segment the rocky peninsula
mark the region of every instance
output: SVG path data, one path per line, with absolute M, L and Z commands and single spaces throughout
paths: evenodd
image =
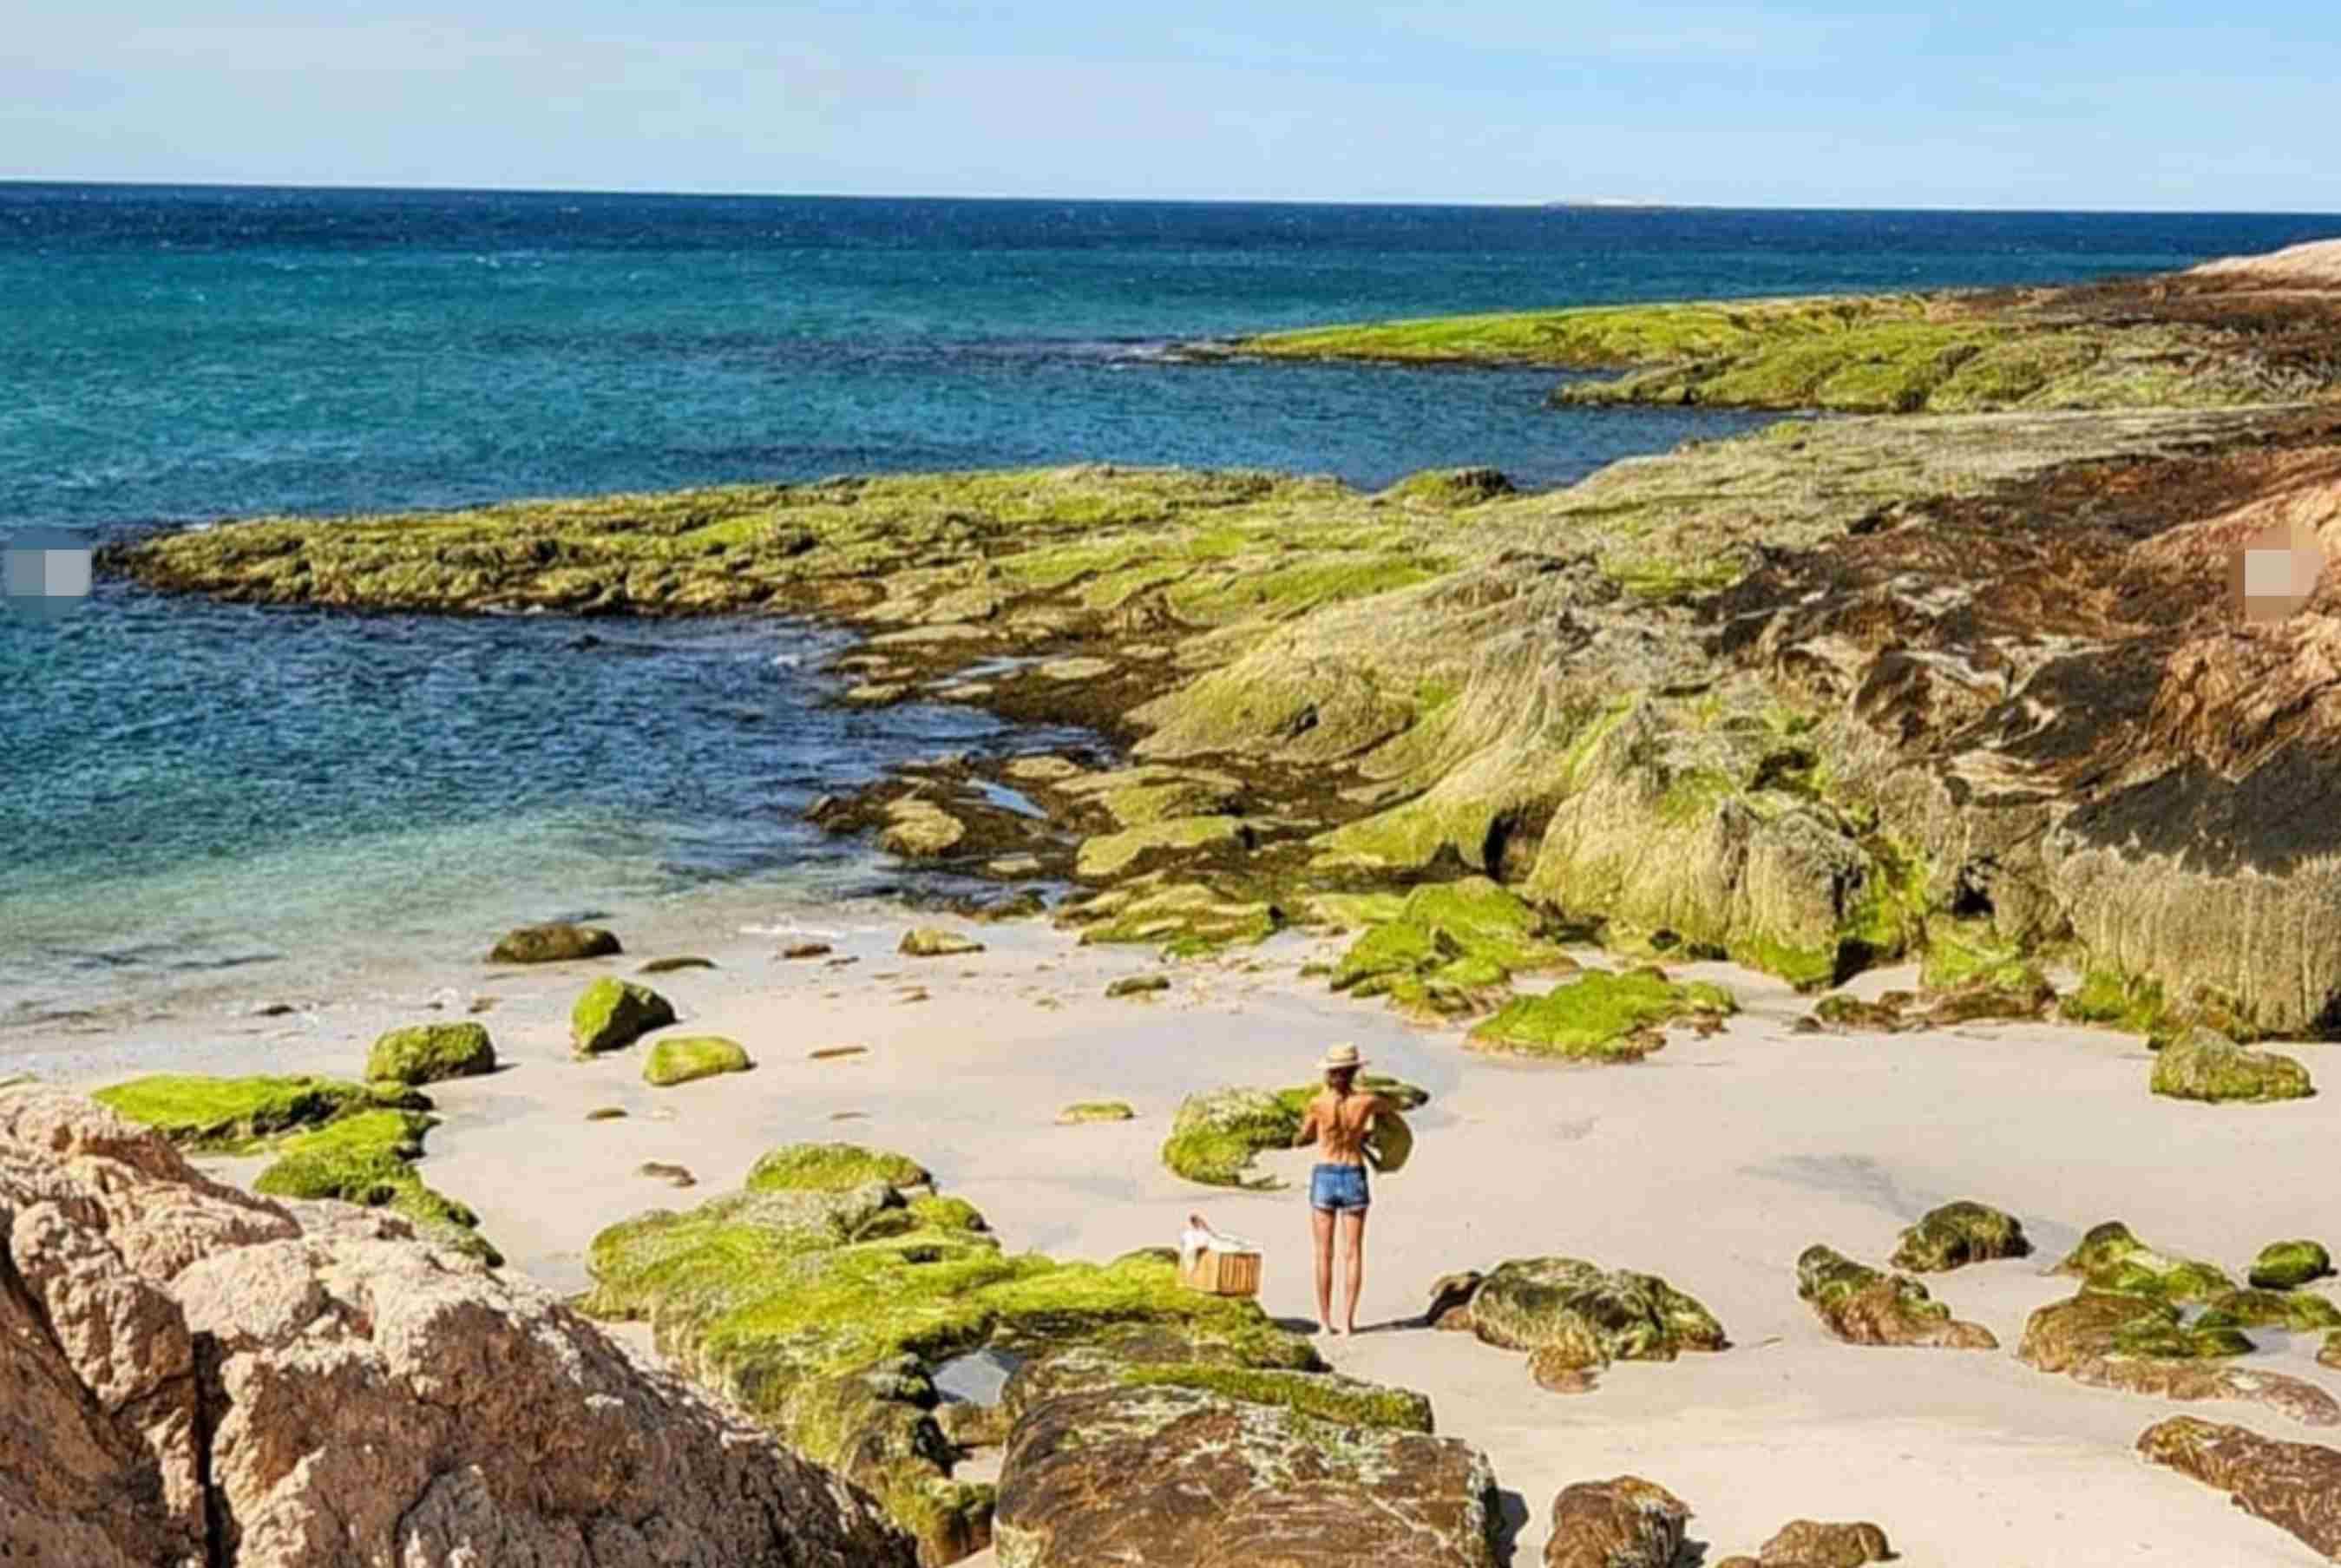
M 2294 1542 L 2124 1456 L 2173 1401 L 2263 1428 L 2158 1427 L 2147 1450 L 2334 1553 L 2328 1509 L 2295 1500 L 2340 1416 L 2313 1338 L 2341 1323 L 2313 1238 L 2332 1213 L 2297 1176 L 2339 1125 L 2314 1092 L 2341 1002 L 2341 575 L 2276 618 L 2242 614 L 2230 569 L 2271 533 L 2341 550 L 2341 246 L 2151 280 L 1985 295 L 1609 308 L 1290 334 L 1194 353 L 1553 365 L 1571 402 L 1716 402 L 1780 411 L 1758 433 L 1618 464 L 1565 491 L 1525 494 L 1489 470 L 1426 473 L 1377 493 L 1275 474 L 1084 468 L 830 480 L 340 520 L 260 519 L 149 537 L 104 564 L 157 589 L 358 611 L 818 617 L 865 634 L 838 662 L 840 702 L 955 701 L 1092 731 L 1091 748 L 931 761 L 813 809 L 819 824 L 996 889 L 921 918 L 703 945 L 647 974 L 616 936 L 515 934 L 476 978 L 497 1040 L 405 1037 L 375 1074 L 354 1017 L 289 1064 L 328 1084 L 238 1119 L 184 1085 L 112 1084 L 111 1105 L 268 1191 L 280 1230 L 358 1204 L 403 1247 L 503 1291 L 494 1262 L 576 1296 L 483 1311 L 635 1343 L 699 1385 L 691 1423 L 750 1422 L 774 1438 L 750 1484 L 823 1542 L 866 1528 L 927 1563 L 1335 1562 L 1668 1563 L 1689 1533 L 1769 1568 L 1819 1562 L 2083 1560 L 2103 1532 L 2060 1511 L 2061 1487 L 2106 1499 L 2127 1563 L 2301 1562 Z M 1417 1112 L 1425 1153 L 1389 1186 L 1373 1267 L 1386 1330 L 1333 1346 L 1290 1332 L 1305 1283 L 1285 1233 L 1294 1068 L 1330 1030 L 1362 1039 Z M 1267 1309 L 1180 1292 L 1158 1245 L 1199 1200 L 1278 1240 Z M 187 1562 L 268 1562 L 176 1503 Z M 97 1392 L 123 1426 L 90 1495 L 122 1496 L 144 1430 Z M 174 1154 L 106 1122 L 153 1181 L 202 1183 Z M 27 1264 L 31 1191 L 0 1194 L 15 1280 Z M 634 1165 L 706 1193 L 647 1210 Z M 88 1505 L 33 1498 L 27 1516 L 89 1521 Z M 729 1561 L 828 1561 L 780 1543 Z M 635 1513 L 621 1492 L 561 1514 Z M 9 1090 L 54 1122 L 75 1103 Z

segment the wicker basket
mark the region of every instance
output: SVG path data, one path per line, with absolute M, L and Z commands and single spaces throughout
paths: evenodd
M 1180 1273 L 1180 1284 L 1194 1290 L 1222 1296 L 1252 1297 L 1259 1293 L 1262 1261 L 1259 1252 L 1221 1252 L 1204 1247 L 1190 1260 L 1182 1258 Z

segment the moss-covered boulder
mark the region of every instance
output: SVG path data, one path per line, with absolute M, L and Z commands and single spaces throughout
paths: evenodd
M 956 933 L 935 927 L 920 927 L 905 933 L 898 945 L 898 952 L 904 956 L 927 958 L 971 954 L 985 951 L 982 944 Z
M 2335 1273 L 2330 1253 L 2323 1244 L 2311 1240 L 2291 1240 L 2274 1243 L 2262 1249 L 2248 1271 L 2248 1282 L 2253 1287 L 2266 1290 L 2288 1291 Z
M 1728 1344 L 1723 1327 L 1702 1304 L 1658 1276 L 1629 1271 L 1607 1271 L 1590 1263 L 1564 1256 L 1509 1260 L 1489 1273 L 1469 1303 L 1472 1331 L 1482 1342 L 1503 1348 L 1540 1353 L 1579 1369 L 1599 1369 L 1616 1360 L 1671 1361 L 1682 1351 L 1717 1351 Z
M 488 1029 L 475 1023 L 433 1023 L 393 1029 L 379 1036 L 369 1052 L 365 1071 L 367 1080 L 415 1085 L 493 1072 L 497 1060 Z
M 1676 983 L 1649 969 L 1619 973 L 1597 971 L 1561 984 L 1545 994 L 1518 997 L 1472 1030 L 1466 1043 L 1470 1049 L 1548 1059 L 1603 1063 L 1637 1062 L 1663 1044 L 1665 1026 L 1683 1020 L 1718 1021 L 1737 1010 L 1728 991 L 1706 982 Z
M 764 1154 L 752 1167 L 743 1185 L 750 1192 L 852 1193 L 874 1187 L 906 1192 L 932 1187 L 932 1176 L 909 1156 L 844 1143 L 801 1143 L 780 1146 Z
M 490 963 L 542 964 L 613 955 L 623 951 L 618 938 L 605 928 L 558 922 L 515 928 L 499 939 L 487 956 Z
M 2175 1303 L 2200 1303 L 2235 1290 L 2234 1281 L 2214 1264 L 2167 1255 L 2138 1241 L 2123 1223 L 2112 1220 L 2093 1227 L 2054 1272 L 2082 1279 L 2089 1290 L 2142 1296 Z
M 1142 1330 L 1221 1364 L 1302 1370 L 1318 1364 L 1306 1341 L 1277 1327 L 1254 1303 L 1181 1290 L 1173 1261 L 1140 1254 L 1102 1266 L 1006 1253 L 965 1204 L 931 1193 L 928 1174 L 907 1157 L 844 1144 L 801 1144 L 773 1151 L 757 1164 L 745 1188 L 679 1213 L 656 1210 L 602 1232 L 588 1253 L 593 1288 L 582 1304 L 593 1315 L 650 1322 L 659 1349 L 683 1372 L 730 1397 L 792 1443 L 873 1492 L 895 1519 L 921 1538 L 925 1561 L 947 1562 L 981 1546 L 988 1530 L 991 1489 L 951 1478 L 954 1451 L 935 1423 L 935 1373 L 950 1358 L 990 1346 L 1013 1356 L 1039 1356 Z
M 1810 1305 L 1832 1336 L 1854 1344 L 1997 1350 L 1997 1339 L 1979 1324 L 1953 1320 L 1948 1305 L 1933 1300 L 1926 1287 L 1915 1279 L 1868 1268 L 1821 1244 L 1808 1249 L 1798 1260 L 1798 1295 Z
M 1383 995 L 1402 1010 L 1420 1014 L 1452 1016 L 1485 1012 L 1499 1000 L 1516 974 L 1570 974 L 1579 967 L 1552 938 L 1554 927 L 1539 910 L 1488 878 L 1475 875 L 1453 883 L 1420 885 L 1408 894 L 1391 919 L 1373 924 L 1351 944 L 1333 971 L 1331 987 L 1362 996 Z
M 2341 1307 L 2322 1294 L 2295 1290 L 2245 1289 L 2212 1297 L 2194 1322 L 2196 1327 L 2278 1328 L 2305 1333 L 2341 1329 Z
M 1016 1423 L 1003 1460 L 995 1535 L 1001 1568 L 1090 1568 L 1108 1562 L 1137 1568 L 1189 1568 L 1200 1563 L 1274 1563 L 1282 1568 L 1342 1568 L 1360 1563 L 1419 1563 L 1444 1568 L 1494 1568 L 1495 1478 L 1485 1456 L 1464 1443 L 1390 1427 L 1321 1418 L 1282 1403 L 1250 1401 L 1170 1381 L 1062 1395 L 1034 1406 Z
M 676 1015 L 671 1004 L 655 991 L 637 984 L 606 976 L 590 984 L 572 1009 L 572 1043 L 576 1054 L 586 1056 L 624 1048 L 649 1031 L 674 1024 Z
M 2236 1328 L 2189 1323 L 2179 1305 L 2150 1296 L 2085 1289 L 2071 1298 L 2042 1307 L 2031 1315 L 2017 1351 L 2018 1359 L 2044 1373 L 2061 1373 L 2087 1385 L 2183 1401 L 2227 1400 L 2265 1403 L 2310 1425 L 2341 1424 L 2341 1402 L 2309 1382 L 2291 1375 L 2231 1364 L 2254 1351 L 2253 1342 Z
M 2214 1030 L 2196 1026 L 2165 1047 L 2155 1056 L 2150 1086 L 2156 1094 L 2197 1101 L 2263 1103 L 2307 1097 L 2314 1093 L 2308 1070 L 2296 1060 L 2281 1054 L 2244 1047 Z
M 244 1154 L 282 1134 L 323 1124 L 376 1105 L 378 1098 L 363 1084 L 318 1078 L 259 1076 L 232 1078 L 157 1074 L 101 1089 L 91 1096 L 130 1120 L 155 1129 L 180 1147 L 204 1153 Z
M 1136 1114 L 1129 1103 L 1119 1101 L 1093 1101 L 1070 1104 L 1060 1112 L 1057 1118 L 1058 1124 L 1070 1125 L 1124 1122 L 1134 1119 Z
M 1251 1161 L 1258 1153 L 1291 1146 L 1298 1136 L 1310 1100 L 1322 1090 L 1322 1084 L 1307 1084 L 1279 1091 L 1231 1086 L 1187 1096 L 1175 1114 L 1171 1132 L 1161 1152 L 1165 1166 L 1189 1180 L 1214 1185 L 1270 1190 L 1280 1183 L 1251 1173 Z M 1370 1073 L 1359 1078 L 1359 1088 L 1386 1097 L 1401 1111 L 1426 1104 L 1430 1095 L 1418 1086 Z
M 672 1086 L 714 1075 L 749 1071 L 754 1064 L 744 1049 L 737 1041 L 719 1036 L 662 1037 L 654 1043 L 644 1059 L 643 1080 L 652 1086 Z
M 1977 1263 L 2028 1256 L 2033 1249 L 2017 1218 L 1981 1202 L 1960 1200 L 1935 1208 L 1901 1233 L 1898 1248 L 1890 1261 L 1895 1268 L 1922 1273 L 1948 1271 Z
M 967 825 L 961 819 L 924 798 L 912 796 L 892 802 L 885 807 L 885 823 L 879 834 L 879 846 L 889 853 L 910 859 L 938 859 L 951 853 L 968 836 Z

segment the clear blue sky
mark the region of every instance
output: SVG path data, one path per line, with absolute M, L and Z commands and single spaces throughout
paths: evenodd
M 1740 4 L 1357 3 L 1200 0 L 1131 8 L 1099 0 L 992 5 L 509 0 L 175 4 L 171 0 L 21 0 L 0 46 L 0 177 L 816 193 L 1471 201 L 1614 197 L 1732 205 L 2341 211 L 2341 7 L 2325 0 L 2232 5 L 1993 0 L 1928 9 Z

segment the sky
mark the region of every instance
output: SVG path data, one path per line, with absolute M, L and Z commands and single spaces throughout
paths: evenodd
M 2341 212 L 2334 85 L 2341 80 L 2341 10 L 2327 0 L 2266 0 L 2242 6 L 2069 0 L 1983 0 L 1934 8 L 1718 4 L 1198 1 L 1132 8 L 1084 0 L 1007 5 L 756 3 L 747 0 L 474 0 L 471 5 L 28 0 L 0 33 L 0 178 L 865 195 L 1460 202 L 1622 199 L 1734 205 Z

